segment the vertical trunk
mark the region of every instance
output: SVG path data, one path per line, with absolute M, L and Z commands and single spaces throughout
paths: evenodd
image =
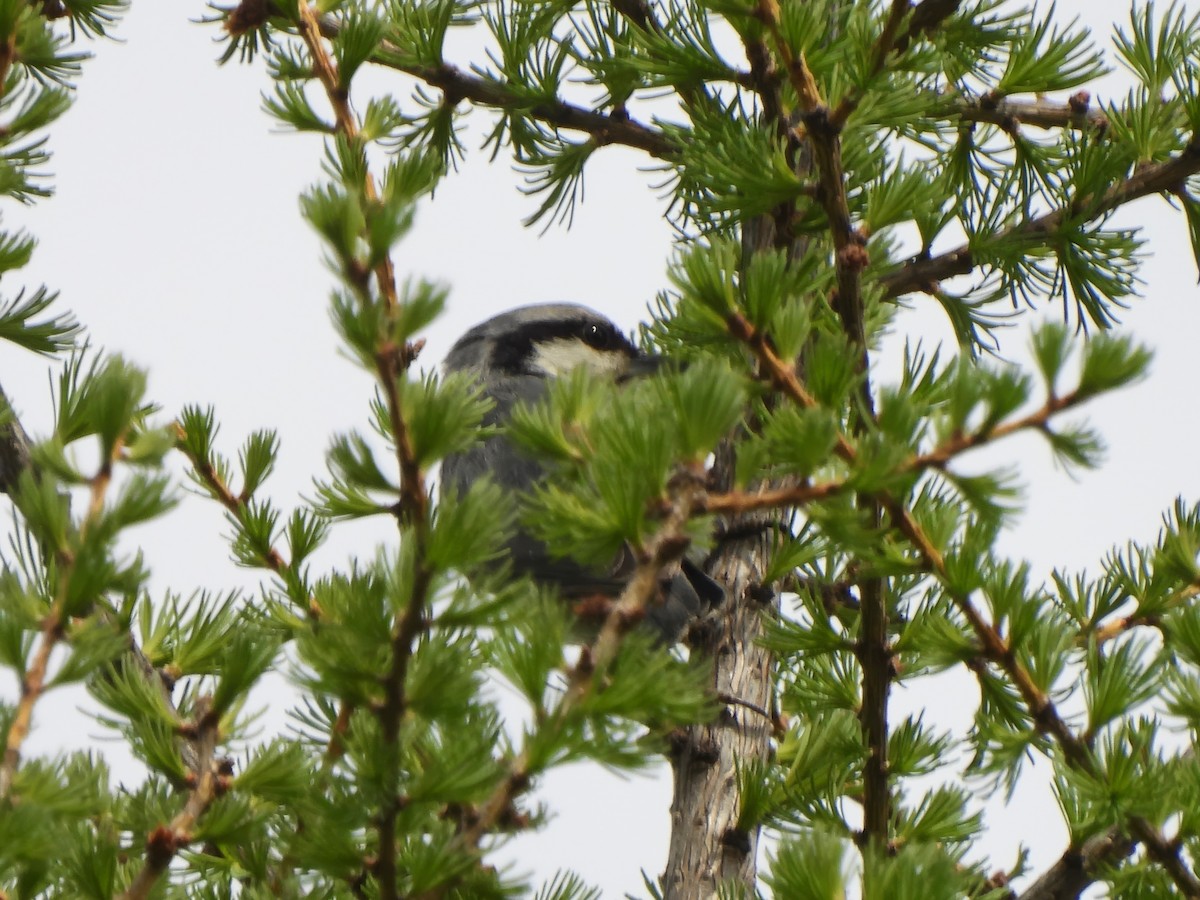
M 757 641 L 762 631 L 762 610 L 777 599 L 773 592 L 764 598 L 761 583 L 772 535 L 769 522 L 738 522 L 733 525 L 751 536 L 726 544 L 709 570 L 727 589 L 729 599 L 710 629 L 695 642 L 692 652 L 708 655 L 713 663 L 715 693 L 726 703 L 716 722 L 687 728 L 673 748 L 674 793 L 671 808 L 672 837 L 666 869 L 661 881 L 665 900 L 708 900 L 723 882 L 732 881 L 751 888 L 755 884 L 759 829 L 739 829 L 740 793 L 737 775 L 740 765 L 769 758 L 772 723 L 765 713 L 772 709 L 772 657 Z M 731 468 L 731 454 L 726 450 L 717 470 Z
M 741 799 L 738 771 L 745 764 L 768 760 L 772 752 L 774 657 L 759 644 L 763 613 L 779 610 L 779 591 L 762 582 L 779 521 L 778 513 L 740 515 L 719 524 L 725 535 L 746 535 L 738 540 L 726 539 L 707 569 L 727 590 L 727 601 L 709 630 L 692 641 L 692 651 L 712 659 L 714 692 L 726 704 L 716 722 L 686 728 L 673 749 L 674 792 L 671 808 L 671 838 L 667 866 L 661 880 L 664 900 L 709 900 L 723 883 L 734 882 L 752 897 L 756 887 L 760 828 L 738 828 Z M 805 255 L 809 239 L 787 234 L 795 209 L 784 205 L 771 216 L 761 216 L 742 225 L 742 260 L 744 266 L 755 253 L 785 245 L 793 259 Z M 719 491 L 732 486 L 736 457 L 730 440 L 719 449 L 712 478 Z M 792 157 L 797 172 L 811 172 L 812 160 L 808 145 L 791 145 Z

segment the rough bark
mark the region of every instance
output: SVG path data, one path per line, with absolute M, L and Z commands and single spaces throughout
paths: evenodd
M 740 765 L 770 758 L 773 723 L 764 712 L 773 710 L 773 657 L 758 642 L 763 630 L 763 613 L 778 610 L 779 591 L 762 583 L 778 521 L 768 513 L 755 513 L 722 519 L 717 530 L 727 536 L 706 569 L 727 591 L 726 603 L 692 636 L 692 653 L 706 656 L 712 663 L 714 695 L 726 702 L 719 717 L 714 723 L 684 729 L 674 746 L 671 760 L 675 785 L 671 807 L 671 843 L 661 886 L 665 900 L 706 900 L 716 895 L 719 885 L 732 882 L 752 891 L 756 882 L 760 828 L 738 828 L 741 798 L 737 775 Z M 786 213 L 776 216 L 762 216 L 744 224 L 742 237 L 743 265 L 757 252 L 775 246 L 780 224 L 786 224 Z M 731 440 L 718 450 L 711 481 L 719 490 L 732 485 L 736 459 Z M 811 165 L 806 151 L 799 149 L 798 169 Z M 790 249 L 798 255 L 805 249 L 797 240 Z
M 1137 843 L 1114 828 L 1088 839 L 1079 850 L 1067 850 L 1060 859 L 1019 895 L 1019 900 L 1078 900 L 1082 893 L 1097 880 L 1098 873 L 1107 865 L 1116 864 L 1133 851 Z
M 666 869 L 660 881 L 665 900 L 700 900 L 713 897 L 722 883 L 733 882 L 747 887 L 755 884 L 759 828 L 739 829 L 740 798 L 738 775 L 740 765 L 767 759 L 771 751 L 772 724 L 765 712 L 772 708 L 772 655 L 757 643 L 762 631 L 762 611 L 777 601 L 777 595 L 760 586 L 774 529 L 760 518 L 749 522 L 745 517 L 735 526 L 751 535 L 725 544 L 708 570 L 728 591 L 727 601 L 694 641 L 692 652 L 706 654 L 712 661 L 714 693 L 727 702 L 715 722 L 690 727 L 680 734 L 673 749 L 674 793 L 670 812 L 672 836 Z M 718 469 L 732 465 L 728 450 Z

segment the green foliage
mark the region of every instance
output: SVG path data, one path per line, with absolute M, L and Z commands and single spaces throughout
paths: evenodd
M 263 56 L 273 84 L 262 105 L 280 126 L 323 136 L 324 176 L 299 201 L 336 279 L 329 310 L 345 354 L 374 380 L 360 426 L 330 437 L 326 473 L 292 510 L 268 492 L 285 449 L 273 431 L 255 430 L 225 451 L 215 410 L 188 406 L 167 426 L 147 396 L 147 375 L 124 358 L 74 350 L 57 384 L 54 425 L 11 488 L 17 535 L 0 571 L 0 661 L 21 683 L 17 705 L 0 705 L 0 738 L 13 744 L 0 767 L 0 894 L 111 897 L 142 881 L 162 896 L 513 896 L 536 888 L 490 858 L 512 833 L 545 824 L 525 796 L 551 769 L 579 761 L 626 771 L 647 768 L 690 723 L 710 722 L 739 699 L 712 695 L 712 658 L 657 646 L 637 627 L 588 628 L 553 591 L 510 576 L 504 549 L 518 520 L 556 553 L 607 566 L 619 551 L 764 537 L 771 548 L 747 597 L 778 585 L 785 599 L 760 639 L 772 662 L 772 722 L 776 752 L 734 761 L 737 831 L 781 836 L 761 882 L 781 898 L 931 898 L 1007 896 L 978 847 L 987 824 L 974 787 L 1014 789 L 1035 757 L 1048 759 L 1073 851 L 1094 835 L 1158 832 L 1180 865 L 1194 865 L 1200 842 L 1200 767 L 1173 737 L 1200 731 L 1200 508 L 1177 502 L 1156 544 L 1113 551 L 1094 574 L 1040 576 L 996 547 L 1020 502 L 1015 467 L 987 469 L 960 460 L 972 450 L 1032 430 L 1067 468 L 1098 465 L 1101 435 L 1060 417 L 1149 373 L 1150 351 L 1109 330 L 1137 293 L 1142 237 L 1109 218 L 1142 193 L 1172 193 L 1200 260 L 1196 172 L 1200 23 L 1182 5 L 1133 7 L 1114 54 L 1138 82 L 1099 117 L 1081 94 L 1063 106 L 1051 95 L 1090 84 L 1110 63 L 1087 28 L 999 0 L 895 8 L 883 3 L 611 2 L 327 2 L 315 10 L 251 3 L 213 10 L 229 41 L 223 58 Z M 534 205 L 526 222 L 571 225 L 591 162 L 615 142 L 650 156 L 680 241 L 642 342 L 680 362 L 621 385 L 575 372 L 500 426 L 483 424 L 490 405 L 470 378 L 419 370 L 420 335 L 444 312 L 449 288 L 393 273 L 392 253 L 441 179 L 465 152 L 461 110 L 490 110 L 484 148 L 510 154 Z M 22 203 L 45 196 L 46 128 L 65 112 L 82 57 L 66 34 L 105 35 L 123 6 L 114 0 L 0 1 L 0 194 Z M 174 509 L 173 447 L 187 459 L 193 488 L 222 508 L 231 558 L 263 581 L 242 591 L 150 594 L 135 532 Z M 45 692 L 81 681 L 148 775 L 140 785 L 114 789 L 99 758 L 23 753 L 24 724 Z M 465 491 L 429 492 L 437 463 L 499 434 L 545 462 L 548 474 L 532 496 L 514 498 L 484 478 Z M 80 329 L 44 286 L 0 300 L 0 336 L 38 354 L 72 351 Z M 882 372 L 872 354 L 908 296 L 928 293 L 946 313 L 959 347 L 930 351 L 911 341 L 899 372 Z M 969 729 L 944 729 L 928 707 L 871 724 L 882 693 L 938 688 L 932 677 L 967 680 L 978 700 Z M 1182 879 L 1151 845 L 1142 855 L 1089 868 L 1117 896 L 1170 896 Z M 1054 300 L 1066 321 L 1032 330 L 1032 367 L 979 359 L 1001 345 L 1002 325 Z M 392 520 L 394 536 L 341 565 L 319 553 L 331 530 L 368 515 Z M 286 683 L 294 730 L 262 738 L 254 728 L 263 693 Z M 22 232 L 0 234 L 0 274 L 25 266 L 36 242 Z M 448 58 L 450 28 L 472 27 L 486 46 L 470 66 Z M 543 900 L 599 896 L 565 870 L 535 892 Z M 684 484 L 699 510 L 675 535 L 661 532 Z M 361 77 L 378 68 L 416 81 L 408 96 Z M 752 896 L 758 885 L 723 884 L 721 896 Z M 882 801 L 870 766 L 886 750 Z M 718 481 L 712 459 L 733 459 L 733 477 Z

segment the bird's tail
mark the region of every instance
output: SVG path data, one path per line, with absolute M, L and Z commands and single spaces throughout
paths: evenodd
M 645 621 L 658 632 L 661 641 L 666 644 L 673 644 L 682 638 L 690 625 L 724 602 L 726 596 L 724 588 L 697 565 L 685 557 L 676 572 L 664 580 L 659 602 L 653 603 L 647 608 Z

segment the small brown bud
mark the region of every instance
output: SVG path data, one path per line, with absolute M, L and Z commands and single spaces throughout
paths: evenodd
M 602 594 L 595 594 L 585 597 L 576 602 L 572 608 L 575 615 L 585 620 L 601 621 L 609 615 L 613 607 L 612 599 Z
M 869 254 L 865 247 L 856 242 L 845 246 L 838 254 L 838 264 L 846 268 L 860 270 L 866 267 L 870 261 Z
M 272 11 L 271 0 L 243 0 L 238 6 L 231 10 L 224 24 L 225 29 L 231 36 L 236 37 L 256 29 L 266 23 Z

